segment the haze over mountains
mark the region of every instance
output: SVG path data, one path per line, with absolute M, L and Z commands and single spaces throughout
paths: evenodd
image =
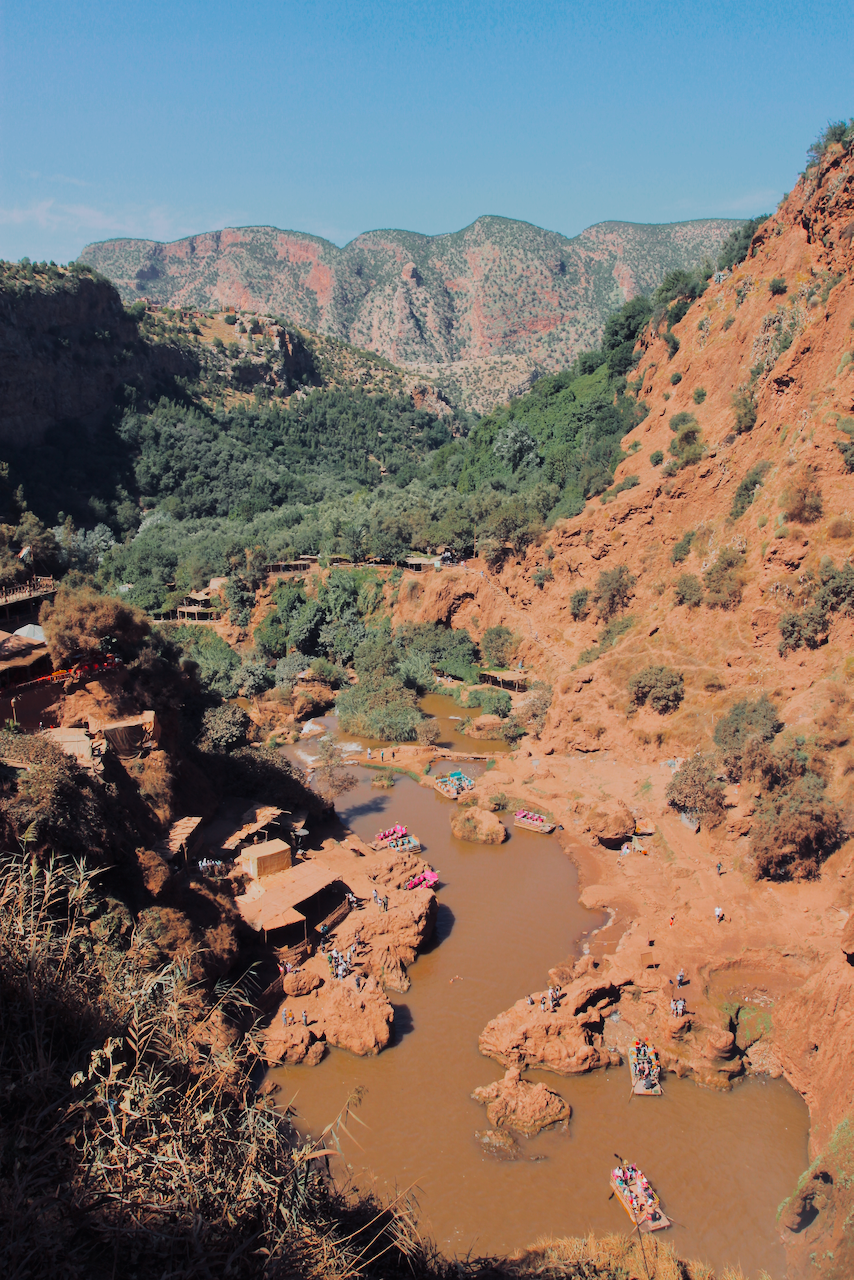
M 342 248 L 320 237 L 268 227 L 228 228 L 166 244 L 121 238 L 88 245 L 79 256 L 116 283 L 126 303 L 142 297 L 158 303 L 218 309 L 224 307 L 278 314 L 295 323 L 376 352 L 399 364 L 427 366 L 508 357 L 552 371 L 566 366 L 578 351 L 596 345 L 607 316 L 628 298 L 654 288 L 671 268 L 694 266 L 717 251 L 739 220 L 705 219 L 657 226 L 605 221 L 571 239 L 524 222 L 486 215 L 459 232 L 436 236 L 393 230 L 365 232 Z

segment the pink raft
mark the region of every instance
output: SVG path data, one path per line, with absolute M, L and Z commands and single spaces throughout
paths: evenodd
M 438 875 L 432 868 L 414 877 L 404 886 L 407 890 L 424 887 L 431 889 L 435 889 L 438 884 Z

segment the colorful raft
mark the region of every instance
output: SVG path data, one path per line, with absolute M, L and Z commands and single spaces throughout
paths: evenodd
M 429 869 L 415 876 L 406 883 L 404 888 L 408 890 L 423 887 L 431 889 L 435 889 L 438 884 L 438 875 L 431 867 Z
M 670 1220 L 664 1215 L 657 1195 L 646 1178 L 636 1166 L 628 1164 L 612 1170 L 610 1181 L 611 1188 L 636 1227 L 641 1231 L 648 1232 L 665 1229 L 671 1226 Z
M 399 823 L 378 833 L 370 844 L 370 848 L 375 851 L 378 851 L 389 847 L 392 841 L 396 841 L 407 837 L 408 833 L 407 828 Z
M 555 824 L 551 822 L 542 815 L 526 810 L 521 810 L 514 813 L 514 826 L 547 834 L 555 831 Z
M 656 1049 L 648 1041 L 639 1039 L 629 1047 L 629 1059 L 633 1093 L 642 1096 L 662 1095 L 661 1078 L 661 1064 Z
M 475 785 L 474 780 L 463 774 L 461 770 L 455 770 L 444 776 L 438 777 L 434 780 L 435 789 L 448 798 L 455 800 L 465 792 L 473 789 Z

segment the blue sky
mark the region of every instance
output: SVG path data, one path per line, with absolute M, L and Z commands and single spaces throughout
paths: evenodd
M 460 229 L 485 212 L 519 218 L 571 235 L 602 219 L 659 222 L 707 216 L 748 216 L 771 209 L 797 178 L 808 145 L 828 120 L 854 115 L 851 6 L 834 3 L 657 3 L 446 0 L 327 0 L 178 0 L 0 0 L 0 257 L 69 260 L 89 241 L 125 235 L 167 240 L 223 226 L 269 224 L 323 235 L 341 245 L 365 229 L 399 227 L 431 234 Z

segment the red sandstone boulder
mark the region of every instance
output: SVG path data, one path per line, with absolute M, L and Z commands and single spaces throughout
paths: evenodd
M 466 841 L 487 844 L 500 844 L 507 838 L 507 830 L 495 814 L 476 806 L 453 810 L 450 819 L 451 830 L 455 837 Z
M 509 1067 L 541 1067 L 562 1075 L 578 1074 L 600 1067 L 619 1064 L 619 1055 L 611 1053 L 602 1043 L 602 1037 L 577 1017 L 570 1004 L 564 1004 L 554 1012 L 541 1012 L 539 1003 L 532 1008 L 523 1000 L 489 1023 L 479 1038 L 479 1051 Z
M 284 975 L 282 981 L 282 989 L 285 996 L 296 997 L 306 996 L 323 984 L 323 979 L 316 973 L 306 970 Z
M 523 1080 L 518 1069 L 509 1068 L 502 1079 L 487 1086 L 475 1089 L 471 1096 L 473 1100 L 486 1104 L 488 1121 L 496 1129 L 509 1128 L 528 1136 L 533 1136 L 542 1130 L 558 1123 L 568 1121 L 571 1115 L 571 1107 L 564 1099 L 549 1090 L 541 1083 L 534 1084 Z
M 626 806 L 620 801 L 614 801 L 609 798 L 593 806 L 588 812 L 585 819 L 586 825 L 592 836 L 604 843 L 617 843 L 631 836 L 635 829 L 635 819 Z
M 345 1049 L 360 1056 L 374 1056 L 387 1046 L 391 1037 L 391 1028 L 394 1016 L 392 1007 L 381 987 L 370 978 L 358 991 L 350 981 L 329 983 L 325 992 L 319 1023 L 328 1045 Z

